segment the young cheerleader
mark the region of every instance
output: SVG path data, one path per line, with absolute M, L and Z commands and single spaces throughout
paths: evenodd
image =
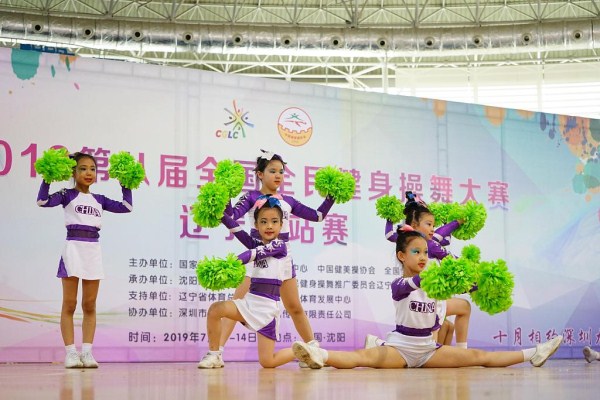
M 258 349 L 259 363 L 266 368 L 273 368 L 292 361 L 295 357 L 289 348 L 274 353 L 275 342 L 277 338 L 280 312 L 279 303 L 281 288 L 287 261 L 287 247 L 285 242 L 278 238 L 283 224 L 283 212 L 278 199 L 274 197 L 260 199 L 256 201 L 254 215 L 255 224 L 260 240 L 253 238 L 247 233 L 228 215 L 223 216 L 223 222 L 238 239 L 250 250 L 238 255 L 238 259 L 244 264 L 251 263 L 249 292 L 243 298 L 213 303 L 208 310 L 207 323 L 207 330 L 209 345 L 209 351 L 198 364 L 198 368 L 220 368 L 224 366 L 220 342 L 222 327 L 221 322 L 223 318 L 240 322 L 250 329 L 258 333 Z
M 65 189 L 49 195 L 50 184 L 42 181 L 36 203 L 41 207 L 54 207 L 60 205 L 64 208 L 65 222 L 67 230 L 67 238 L 59 264 L 57 276 L 62 279 L 63 296 L 60 323 L 61 331 L 66 350 L 65 368 L 97 368 L 98 364 L 92 354 L 92 347 L 96 326 L 96 302 L 100 279 L 104 279 L 99 233 L 103 211 L 118 213 L 127 213 L 132 211 L 132 191 L 122 186 L 123 201 L 119 202 L 98 194 L 90 193 L 90 187 L 96 180 L 96 161 L 93 156 L 83 153 L 75 153 L 72 157 L 76 162 L 73 173 L 75 188 Z M 82 283 L 82 303 L 83 317 L 82 326 L 83 342 L 81 356 L 77 351 L 74 342 L 74 329 L 73 316 L 76 308 L 79 279 Z
M 397 235 L 396 255 L 403 267 L 403 276 L 393 281 L 391 287 L 396 313 L 396 329 L 387 335 L 385 345 L 349 352 L 331 351 L 306 345 L 302 342 L 295 342 L 292 347 L 295 356 L 309 365 L 313 369 L 321 368 L 325 363 L 336 368 L 370 367 L 375 368 L 413 368 L 422 367 L 433 368 L 479 366 L 492 367 L 504 367 L 528 361 L 535 367 L 540 367 L 558 348 L 562 341 L 562 336 L 558 336 L 547 342 L 521 351 L 512 351 L 490 352 L 474 349 L 467 349 L 437 344 L 433 338 L 432 332 L 439 327 L 439 318 L 436 313 L 437 301 L 428 297 L 420 287 L 420 274 L 424 269 L 428 261 L 428 243 L 417 231 L 399 231 Z
M 583 354 L 585 358 L 588 363 L 592 363 L 594 361 L 600 361 L 600 353 L 592 349 L 588 346 L 583 347 Z
M 427 207 L 424 202 L 420 201 L 410 190 L 405 193 L 406 201 L 404 212 L 406 217 L 405 222 L 407 228 L 411 228 L 420 233 L 427 240 L 428 248 L 428 258 L 440 261 L 448 255 L 452 256 L 445 248 L 450 242 L 452 232 L 460 226 L 461 221 L 453 221 L 434 230 L 434 225 L 435 221 L 434 216 Z M 468 327 L 470 318 L 471 308 L 470 304 L 467 300 L 458 298 L 452 298 L 445 301 L 441 301 L 439 309 L 440 321 L 446 324 L 445 315 L 456 315 L 455 322 L 453 327 L 456 335 L 456 347 L 467 348 Z M 395 243 L 397 236 L 393 229 L 392 221 L 386 220 L 386 238 L 390 241 Z M 440 338 L 441 343 L 444 338 Z
M 224 211 L 236 221 L 253 208 L 258 198 L 265 195 L 276 195 L 280 197 L 280 202 L 283 213 L 283 223 L 278 237 L 286 243 L 287 254 L 280 293 L 283 304 L 293 321 L 294 325 L 303 341 L 318 347 L 319 343 L 315 340 L 311 326 L 300 301 L 296 276 L 293 265 L 289 243 L 289 214 L 314 222 L 320 222 L 325 218 L 334 203 L 334 199 L 327 197 L 317 210 L 307 207 L 291 196 L 281 195 L 277 193 L 283 182 L 286 162 L 279 155 L 261 150 L 263 154 L 257 158 L 255 172 L 257 177 L 261 182 L 261 189 L 247 192 L 242 196 L 233 209 L 229 207 Z M 222 351 L 235 326 L 235 322 L 224 318 L 220 342 L 220 350 Z M 233 299 L 242 299 L 248 291 L 251 279 L 247 276 L 239 287 L 234 291 Z M 252 228 L 251 235 L 257 239 L 257 230 Z M 250 226 L 254 225 L 251 217 Z

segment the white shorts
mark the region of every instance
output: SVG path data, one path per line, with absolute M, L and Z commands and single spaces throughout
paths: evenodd
M 406 362 L 408 368 L 418 368 L 423 366 L 434 354 L 438 347 L 438 346 L 431 336 L 427 337 L 417 337 L 404 335 L 394 331 L 393 331 L 388 334 L 384 345 L 396 348 L 402 357 Z
M 64 246 L 57 276 L 62 278 L 67 277 L 76 277 L 87 280 L 95 280 L 104 279 L 104 272 L 102 262 L 101 246 L 99 242 L 92 242 L 72 240 L 67 240 Z
M 271 299 L 248 293 L 241 299 L 235 299 L 233 300 L 238 310 L 245 320 L 245 326 L 249 329 L 265 336 L 273 340 L 277 340 L 277 336 L 279 331 L 279 323 L 280 313 L 279 302 Z

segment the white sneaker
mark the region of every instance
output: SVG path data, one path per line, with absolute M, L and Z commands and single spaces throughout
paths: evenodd
M 221 354 L 215 354 L 208 352 L 202 359 L 198 364 L 198 368 L 205 369 L 220 368 L 224 367 L 224 362 Z
M 83 368 L 83 365 L 80 358 L 79 354 L 76 352 L 68 352 L 66 355 L 64 364 L 65 368 Z
M 559 335 L 554 338 L 542 344 L 538 344 L 536 347 L 536 352 L 529 362 L 536 367 L 541 367 L 546 361 L 549 357 L 553 355 L 560 346 L 563 339 L 563 335 Z
M 307 341 L 307 345 L 315 347 L 320 348 L 320 343 L 315 339 L 312 340 L 308 342 Z M 298 365 L 301 368 L 309 368 L 308 364 L 302 361 L 300 361 Z
M 80 359 L 82 364 L 84 368 L 98 368 L 98 364 L 94 358 L 91 352 L 83 352 L 85 353 L 81 353 Z
M 378 345 L 377 341 L 380 339 L 377 336 L 369 334 L 367 334 L 365 338 L 364 345 L 364 349 L 367 349 L 377 347 Z
M 592 363 L 594 361 L 598 359 L 598 353 L 589 347 L 589 346 L 585 346 L 583 349 L 583 354 L 585 358 L 588 363 Z
M 318 347 L 309 345 L 303 342 L 295 341 L 292 347 L 293 352 L 296 358 L 303 362 L 307 364 L 309 368 L 314 369 L 321 369 L 324 365 L 323 358 L 320 350 Z

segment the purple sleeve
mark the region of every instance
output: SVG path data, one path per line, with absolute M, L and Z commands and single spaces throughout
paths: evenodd
M 122 186 L 122 196 L 123 198 L 121 202 L 110 199 L 108 197 L 101 195 L 94 195 L 98 201 L 102 204 L 103 209 L 110 212 L 117 213 L 128 213 L 132 211 L 132 191 Z
M 238 255 L 238 257 L 242 263 L 246 264 L 246 263 L 264 259 L 266 258 L 273 257 L 279 259 L 283 258 L 287 256 L 287 247 L 285 242 L 281 240 L 276 240 L 271 241 L 268 245 L 261 245 L 253 249 L 244 252 Z
M 44 181 L 42 181 L 38 194 L 37 198 L 37 202 L 38 206 L 43 207 L 54 207 L 63 204 L 65 200 L 65 196 L 66 190 L 64 189 L 49 195 L 49 191 L 50 185 Z
M 386 220 L 385 231 L 385 235 L 387 240 L 391 242 L 396 243 L 398 235 L 397 234 L 394 230 L 393 224 L 390 220 Z
M 334 203 L 334 201 L 331 197 L 327 196 L 317 210 L 315 210 L 309 207 L 304 205 L 299 201 L 290 196 L 284 196 L 284 200 L 291 205 L 291 213 L 296 216 L 309 221 L 318 222 L 322 221 L 327 215 Z
M 460 225 L 457 220 L 455 220 L 435 230 L 435 232 L 433 236 L 433 240 L 437 242 L 442 246 L 446 246 L 450 244 L 450 241 L 452 232 L 456 230 Z
M 449 252 L 442 246 L 437 242 L 433 240 L 430 240 L 427 242 L 428 246 L 428 255 L 429 259 L 436 259 L 441 261 L 444 258 L 449 255 L 451 255 L 451 253 Z
M 241 227 L 237 222 L 233 220 L 231 216 L 226 214 L 222 217 L 221 221 L 247 249 L 253 249 L 263 244 L 257 240 L 253 238 L 245 231 Z
M 256 191 L 252 191 L 244 194 L 238 201 L 233 208 L 226 208 L 225 213 L 230 216 L 231 216 L 234 221 L 237 220 L 243 216 L 253 207 L 256 200 L 260 194 L 256 196 Z
M 400 277 L 393 281 L 391 285 L 392 295 L 393 300 L 398 301 L 403 299 L 407 297 L 411 292 L 420 288 L 421 279 L 419 275 L 415 275 L 414 277 L 410 278 L 406 278 Z

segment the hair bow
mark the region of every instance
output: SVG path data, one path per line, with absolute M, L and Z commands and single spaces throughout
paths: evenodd
M 403 224 L 399 226 L 398 229 L 403 232 L 408 232 L 415 231 L 415 230 L 411 225 L 405 224 Z
M 256 209 L 260 209 L 261 208 L 268 202 L 270 207 L 278 206 L 281 207 L 280 200 L 283 200 L 282 196 L 278 194 L 274 194 L 276 195 L 262 195 L 256 200 L 255 205 Z
M 260 149 L 263 154 L 258 158 L 264 159 L 268 161 L 272 160 L 274 156 L 279 156 L 273 152 Z
M 427 204 L 417 195 L 410 191 L 409 190 L 406 194 L 407 204 L 411 203 L 413 202 L 422 206 L 427 207 Z

